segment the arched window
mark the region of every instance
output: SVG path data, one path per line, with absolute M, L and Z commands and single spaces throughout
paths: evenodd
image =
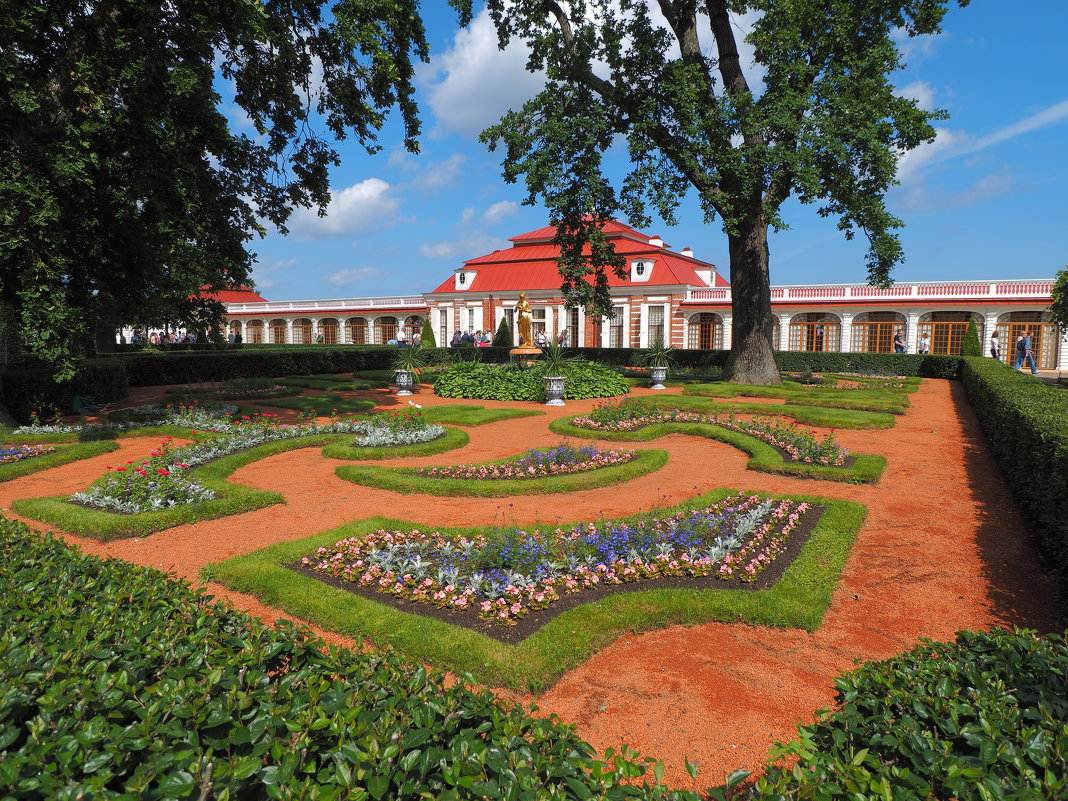
M 723 322 L 720 315 L 712 313 L 699 313 L 690 316 L 688 320 L 688 331 L 687 348 L 692 349 L 723 349 Z
M 312 321 L 308 318 L 298 318 L 293 321 L 292 328 L 293 344 L 312 344 Z
M 1037 366 L 1041 369 L 1057 369 L 1059 365 L 1059 345 L 1061 338 L 1059 326 L 1055 323 L 1050 321 L 1048 312 L 1031 310 L 1004 313 L 998 317 L 997 326 L 1001 360 L 1012 365 L 1015 359 L 1015 342 L 1026 333 L 1030 334 L 1032 341 L 1032 350 L 1035 356 Z M 984 343 L 984 354 L 989 355 L 989 343 Z
M 317 340 L 321 337 L 321 342 L 329 345 L 337 344 L 338 338 L 339 325 L 337 319 L 331 318 L 324 318 L 319 321 L 318 327 Z
M 260 320 L 251 320 L 246 323 L 246 330 L 245 341 L 249 343 L 260 344 L 264 342 L 264 323 Z
M 363 317 L 352 317 L 347 319 L 345 324 L 347 335 L 347 341 L 351 344 L 368 344 L 367 334 L 368 330 L 367 319 Z
M 981 343 L 984 337 L 984 318 L 979 314 L 968 311 L 941 311 L 923 314 L 919 319 L 918 333 L 921 338 L 925 335 L 930 338 L 930 353 L 935 354 L 960 355 L 962 342 L 970 320 L 975 320 Z
M 403 328 L 406 340 L 411 344 L 417 334 L 421 335 L 424 322 L 424 318 L 418 315 L 411 315 L 405 318 Z
M 838 316 L 827 313 L 806 313 L 795 315 L 790 321 L 788 349 L 794 351 L 836 352 L 840 350 L 841 335 L 841 322 Z
M 235 337 L 242 334 L 242 330 L 241 321 L 235 320 L 230 322 L 229 327 L 229 337 Z
M 375 344 L 385 344 L 392 340 L 396 340 L 398 327 L 397 318 L 392 316 L 378 317 L 375 322 Z
M 895 333 L 901 333 L 903 339 L 907 342 L 908 326 L 907 318 L 902 314 L 890 311 L 881 311 L 877 312 L 864 312 L 853 317 L 851 335 L 851 351 L 859 353 L 894 353 L 893 342 Z
M 287 324 L 285 319 L 275 319 L 270 321 L 269 327 L 270 331 L 270 340 L 271 344 L 287 344 Z

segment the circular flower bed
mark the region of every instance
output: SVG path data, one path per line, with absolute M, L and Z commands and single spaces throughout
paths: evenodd
M 476 610 L 479 618 L 510 626 L 530 611 L 545 608 L 564 594 L 580 592 L 605 584 L 619 584 L 669 576 L 705 576 L 752 581 L 774 561 L 810 506 L 806 503 L 737 494 L 707 508 L 659 516 L 653 515 L 637 521 L 605 521 L 552 530 L 500 529 L 483 536 L 450 538 L 437 532 L 376 530 L 366 537 L 345 539 L 302 558 L 301 565 L 314 571 L 399 597 L 448 609 Z

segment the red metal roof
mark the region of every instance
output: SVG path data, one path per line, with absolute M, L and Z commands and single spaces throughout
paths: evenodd
M 212 290 L 207 287 L 202 287 L 200 294 L 204 297 L 215 299 L 224 303 L 244 303 L 267 302 L 265 299 L 252 289 L 248 287 L 242 287 L 231 289 Z
M 559 248 L 550 242 L 557 232 L 554 226 L 549 226 L 509 239 L 514 243 L 512 248 L 497 251 L 466 261 L 463 269 L 475 274 L 462 291 L 484 293 L 498 291 L 540 290 L 558 290 L 562 282 L 557 266 Z M 648 281 L 634 282 L 608 274 L 609 287 L 683 285 L 700 287 L 708 285 L 696 271 L 709 270 L 712 274 L 712 287 L 730 286 L 716 271 L 713 264 L 672 252 L 663 247 L 650 245 L 648 236 L 616 221 L 610 221 L 603 226 L 618 254 L 628 259 L 643 257 L 653 260 L 654 265 Z M 450 277 L 430 294 L 457 292 L 454 280 Z

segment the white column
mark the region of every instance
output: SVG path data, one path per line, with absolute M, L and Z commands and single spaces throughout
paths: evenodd
M 730 350 L 732 346 L 732 327 L 733 317 L 731 312 L 725 312 L 721 314 L 723 321 L 723 350 Z
M 286 344 L 293 344 L 293 318 L 286 318 Z
M 907 352 L 912 353 L 918 353 L 919 334 L 918 333 L 918 324 L 920 312 L 914 310 L 910 310 L 907 315 L 908 321 L 908 329 L 906 338 L 907 346 Z
M 778 313 L 779 325 L 779 350 L 785 351 L 789 350 L 789 326 L 792 315 L 788 313 Z
M 841 322 L 840 333 L 840 343 L 839 352 L 850 352 L 852 345 L 852 324 L 854 313 L 851 311 L 839 313 Z

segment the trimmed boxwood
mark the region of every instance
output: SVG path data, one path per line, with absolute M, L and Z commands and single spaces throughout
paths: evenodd
M 155 570 L 87 556 L 54 539 L 34 536 L 21 524 L 0 518 L 0 659 L 0 787 L 13 797 L 47 799 L 309 798 L 433 799 L 697 799 L 696 794 L 630 784 L 643 774 L 646 764 L 614 754 L 611 768 L 596 760 L 592 748 L 556 718 L 535 718 L 515 704 L 501 705 L 490 692 L 472 688 L 463 678 L 447 686 L 439 672 L 404 664 L 396 654 L 332 648 L 287 621 L 269 627 Z
M 799 739 L 772 752 L 786 762 L 770 766 L 747 797 L 755 799 L 977 799 L 1062 799 L 1068 797 L 1068 649 L 1064 635 L 1037 636 L 1033 631 L 959 632 L 954 643 L 924 641 L 911 651 L 882 662 L 868 664 L 837 679 L 836 711 L 824 714 L 816 724 L 799 727 Z
M 438 377 L 434 384 L 434 392 L 441 397 L 511 401 L 545 401 L 543 374 L 537 369 L 522 370 L 512 365 L 489 365 L 476 362 L 465 362 L 448 369 Z M 619 396 L 629 393 L 629 384 L 620 374 L 601 365 L 588 362 L 575 362 L 570 365 L 565 384 L 565 398 L 578 399 Z
M 977 415 L 993 454 L 1018 503 L 1037 545 L 1059 576 L 1063 593 L 1068 593 L 1068 393 L 1031 376 L 1014 370 L 997 360 L 984 357 L 963 359 L 962 381 L 968 398 Z

